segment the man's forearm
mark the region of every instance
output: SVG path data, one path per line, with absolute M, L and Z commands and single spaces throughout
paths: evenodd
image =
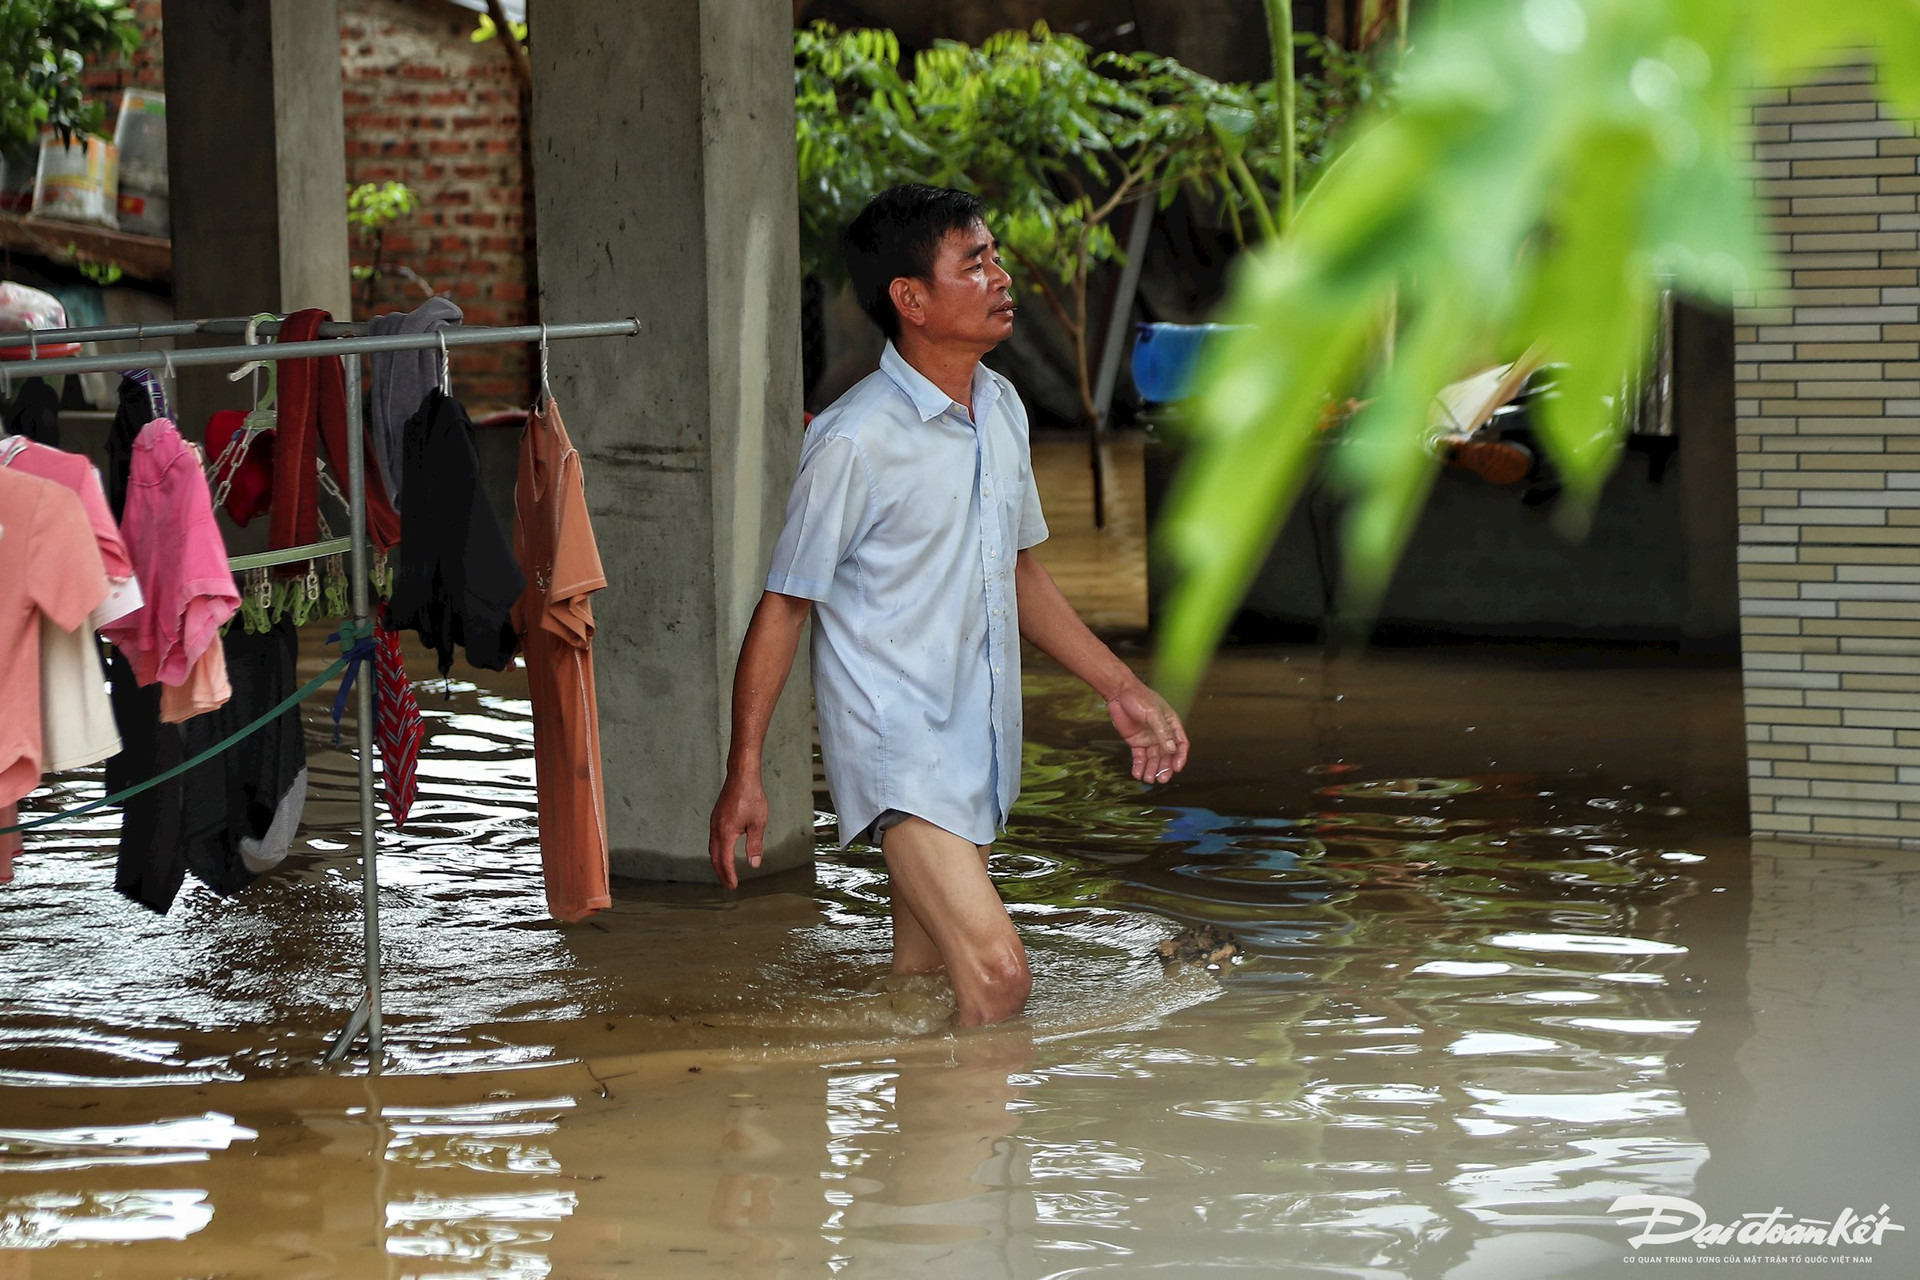
M 730 773 L 745 777 L 758 777 L 769 723 L 792 666 L 801 632 L 812 604 L 804 599 L 767 591 L 758 604 L 749 625 L 735 674 L 732 698 L 732 731 L 727 766 Z
M 1020 632 L 1023 637 L 1109 700 L 1137 679 L 1131 669 L 1094 635 L 1080 618 L 1046 569 L 1028 550 L 1018 554 L 1015 575 Z

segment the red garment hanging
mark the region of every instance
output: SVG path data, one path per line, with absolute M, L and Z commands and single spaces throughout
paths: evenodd
M 336 479 L 345 490 L 347 447 L 345 390 L 339 356 L 279 360 L 276 439 L 274 447 L 274 494 L 270 523 L 270 549 L 281 550 L 318 541 L 316 438 L 323 439 Z M 363 423 L 365 439 L 365 481 L 367 532 L 375 548 L 385 553 L 399 541 L 400 518 L 391 505 L 376 462 L 373 442 Z M 282 321 L 278 343 L 312 341 L 331 314 L 317 308 L 292 312 Z M 276 567 L 280 576 L 299 576 L 308 572 L 306 562 Z
M 211 415 L 204 436 L 206 451 L 216 461 L 212 482 L 216 489 L 224 485 L 227 490 L 224 506 L 230 518 L 243 528 L 253 518 L 271 510 L 274 482 L 274 436 L 272 432 L 262 432 L 246 443 L 244 451 L 233 444 L 236 436 L 245 437 L 247 413 L 236 410 L 222 410 Z
M 390 813 L 396 826 L 404 825 L 417 791 L 417 762 L 425 725 L 408 676 L 398 634 L 381 625 L 375 625 L 376 733 L 382 765 L 382 775 Z

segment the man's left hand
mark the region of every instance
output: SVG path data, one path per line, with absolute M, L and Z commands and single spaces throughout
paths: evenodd
M 1132 750 L 1132 776 L 1137 780 L 1154 783 L 1166 782 L 1186 764 L 1189 746 L 1187 734 L 1178 716 L 1167 701 L 1142 682 L 1137 680 L 1107 701 L 1108 711 L 1115 727 Z

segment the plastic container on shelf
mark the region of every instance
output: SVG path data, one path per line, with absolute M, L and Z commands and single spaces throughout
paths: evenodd
M 13 282 L 0 282 L 0 332 L 61 329 L 68 326 L 67 312 L 61 302 L 49 293 Z M 0 345 L 0 359 L 23 360 L 75 355 L 79 353 L 81 344 L 77 342 L 19 345 Z
M 1238 327 L 1216 324 L 1147 323 L 1138 325 L 1132 363 L 1134 384 L 1141 395 L 1148 402 L 1167 403 L 1183 400 L 1188 396 L 1204 345 L 1212 335 Z
M 122 188 L 117 197 L 119 229 L 124 232 L 164 239 L 170 238 L 170 210 L 167 195 L 136 191 Z
M 117 228 L 117 154 L 113 143 L 100 138 L 76 136 L 71 144 L 63 144 L 56 133 L 49 131 L 42 134 L 35 185 L 32 217 Z
M 130 88 L 123 93 L 114 138 L 119 164 L 118 219 L 120 230 L 161 238 L 170 237 L 170 224 L 165 94 Z

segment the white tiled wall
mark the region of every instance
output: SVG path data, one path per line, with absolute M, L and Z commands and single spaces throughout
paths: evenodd
M 1792 285 L 1777 306 L 1744 308 L 1736 316 L 1742 623 L 1753 826 L 1756 834 L 1920 841 L 1920 204 L 1920 144 L 1909 125 L 1886 117 L 1865 71 L 1843 71 L 1752 108 L 1760 191 Z

